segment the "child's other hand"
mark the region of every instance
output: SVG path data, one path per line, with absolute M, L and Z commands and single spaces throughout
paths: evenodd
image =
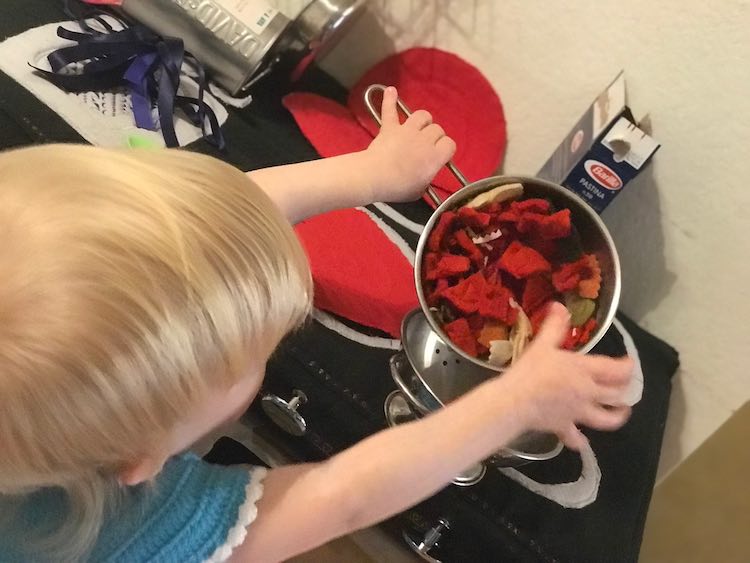
M 439 170 L 455 154 L 456 144 L 438 124 L 433 123 L 431 115 L 425 110 L 417 110 L 401 125 L 397 105 L 398 93 L 394 87 L 388 87 L 384 92 L 381 112 L 382 116 L 382 126 L 380 132 L 365 152 L 371 169 L 367 172 L 375 179 L 373 199 L 377 201 L 412 201 L 418 199 L 424 192 L 428 184 Z
M 633 362 L 628 357 L 616 359 L 604 356 L 585 355 L 562 350 L 558 348 L 567 334 L 569 318 L 567 310 L 558 304 L 551 309 L 541 330 L 517 364 L 501 380 L 510 379 L 504 383 L 511 384 L 528 418 L 529 426 L 534 429 L 556 433 L 567 446 L 573 449 L 579 449 L 587 442 L 576 426 L 576 422 L 599 430 L 614 430 L 622 426 L 630 416 L 630 408 L 622 402 L 633 371 Z

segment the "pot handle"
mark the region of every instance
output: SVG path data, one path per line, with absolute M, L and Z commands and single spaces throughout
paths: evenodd
M 378 125 L 382 125 L 382 121 L 381 116 L 372 99 L 374 92 L 378 91 L 384 93 L 386 86 L 379 84 L 372 84 L 366 90 L 364 94 L 364 102 L 369 112 Z M 464 175 L 455 165 L 452 161 L 447 161 L 446 166 L 460 183 L 462 187 L 468 185 L 468 181 Z M 437 206 L 441 205 L 442 201 L 435 191 L 432 185 L 427 185 L 426 192 L 430 200 Z M 411 111 L 399 97 L 397 100 L 397 106 L 407 117 L 411 115 Z

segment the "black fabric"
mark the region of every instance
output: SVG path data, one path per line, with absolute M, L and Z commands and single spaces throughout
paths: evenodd
M 492 469 L 479 484 L 466 489 L 452 486 L 407 514 L 408 520 L 425 523 L 417 529 L 422 532 L 441 516 L 455 523 L 443 551 L 443 561 L 491 560 L 507 561 L 634 562 L 637 558 L 658 462 L 671 388 L 671 378 L 678 366 L 678 353 L 665 343 L 643 330 L 622 314 L 618 318 L 632 338 L 639 352 L 645 382 L 642 400 L 634 407 L 631 419 L 620 431 L 608 433 L 586 431 L 602 472 L 597 501 L 581 509 L 567 509 L 535 494 Z M 300 457 L 306 459 L 322 459 L 355 443 L 363 437 L 386 427 L 383 412 L 384 399 L 395 388 L 388 374 L 388 360 L 393 352 L 358 345 L 318 325 L 313 326 L 289 338 L 277 357 L 269 366 L 264 391 L 289 396 L 292 389 L 300 389 L 314 397 L 303 410 L 311 427 L 307 439 L 293 439 Z M 541 483 L 561 483 L 578 480 L 581 468 L 580 457 L 565 450 L 555 460 L 523 466 L 521 472 Z M 612 327 L 594 352 L 614 356 L 625 355 L 625 347 L 619 331 Z
M 623 429 L 613 433 L 587 432 L 603 473 L 598 499 L 583 509 L 567 509 L 534 494 L 492 469 L 480 484 L 469 488 L 450 487 L 384 525 L 398 536 L 403 527 L 422 534 L 439 517 L 449 517 L 453 525 L 438 551 L 444 561 L 517 561 L 636 562 L 656 470 L 671 389 L 670 379 L 678 365 L 677 352 L 624 317 L 619 317 L 639 349 L 645 380 L 643 399 L 634 409 L 632 419 Z M 310 428 L 302 439 L 283 434 L 254 406 L 249 413 L 260 421 L 259 428 L 302 460 L 323 459 L 386 427 L 382 406 L 387 394 L 394 390 L 387 363 L 393 351 L 366 347 L 351 341 L 312 321 L 307 328 L 289 338 L 270 363 L 262 393 L 275 393 L 288 399 L 295 388 L 304 390 L 310 401 L 301 408 Z M 202 140 L 191 145 L 188 149 L 220 157 L 244 170 L 319 158 L 280 101 L 288 87 L 280 77 L 264 80 L 254 92 L 255 101 L 244 110 L 232 110 L 224 129 L 229 151 L 223 156 Z M 0 74 L 0 149 L 38 143 L 83 141 L 79 135 L 52 111 L 7 76 Z M 4 17 L 0 19 L 0 39 L 49 22 L 65 20 L 61 0 L 6 0 Z M 521 471 L 538 481 L 559 483 L 577 479 L 580 471 L 580 458 L 567 451 L 552 461 L 525 466 Z M 347 92 L 329 77 L 314 67 L 297 89 L 315 92 L 343 101 Z M 222 441 L 208 457 L 213 463 L 255 462 L 240 445 Z M 595 351 L 618 356 L 625 352 L 620 334 L 612 328 Z M 422 202 L 395 206 L 402 213 L 415 221 L 424 222 L 431 210 Z M 417 238 L 381 216 L 413 246 Z M 374 332 L 357 326 L 364 334 Z
M 254 466 L 269 467 L 264 461 L 250 451 L 240 443 L 228 437 L 222 437 L 217 441 L 209 452 L 202 458 L 209 463 L 220 465 L 231 465 L 246 464 Z

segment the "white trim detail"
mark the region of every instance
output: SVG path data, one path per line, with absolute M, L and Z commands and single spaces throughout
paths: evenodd
M 566 508 L 583 508 L 596 500 L 601 480 L 601 470 L 591 446 L 587 444 L 584 450 L 580 452 L 582 463 L 581 476 L 574 482 L 555 484 L 543 484 L 533 480 L 517 470 L 512 468 L 503 468 L 499 471 L 525 488 Z M 626 393 L 625 401 L 628 406 L 633 406 L 641 400 L 644 384 L 644 377 L 638 351 L 631 336 L 619 320 L 615 318 L 613 324 L 622 337 L 626 352 L 634 360 L 634 370 L 630 385 Z
M 377 202 L 372 205 L 386 216 L 406 229 L 420 236 L 424 230 L 424 226 L 409 219 L 389 205 L 381 202 Z
M 355 209 L 367 215 L 386 236 L 401 252 L 410 264 L 413 266 L 415 262 L 415 253 L 404 239 L 391 227 L 376 215 L 364 207 L 358 207 Z
M 400 340 L 367 335 L 352 328 L 346 325 L 324 311 L 315 308 L 312 315 L 315 320 L 330 330 L 350 340 L 368 347 L 383 349 L 387 349 L 397 351 L 401 349 L 401 344 Z
M 615 318 L 613 324 L 620 333 L 627 353 L 632 359 L 634 363 L 634 367 L 633 376 L 625 395 L 625 401 L 628 406 L 633 406 L 641 400 L 644 386 L 644 376 L 638 351 L 631 336 L 627 331 L 619 320 Z
M 234 549 L 241 545 L 244 541 L 247 534 L 247 527 L 257 518 L 257 503 L 261 498 L 264 491 L 263 480 L 267 474 L 266 468 L 262 467 L 257 467 L 252 470 L 250 474 L 250 480 L 247 485 L 245 491 L 245 500 L 239 509 L 237 522 L 228 532 L 225 543 L 218 547 L 213 553 L 204 563 L 222 563 L 228 560 L 231 556 Z
M 518 483 L 525 488 L 566 508 L 573 508 L 578 509 L 587 506 L 595 501 L 597 497 L 601 480 L 601 470 L 595 455 L 590 445 L 586 444 L 580 453 L 582 464 L 581 475 L 576 481 L 565 483 L 545 484 L 535 481 L 514 468 L 500 468 L 499 471 L 512 480 Z

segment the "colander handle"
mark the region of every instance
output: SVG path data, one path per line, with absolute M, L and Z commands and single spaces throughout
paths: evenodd
M 373 100 L 373 95 L 376 91 L 384 93 L 386 86 L 379 84 L 372 84 L 366 90 L 364 94 L 364 102 L 369 112 L 378 125 L 382 126 L 382 119 L 380 113 Z M 462 187 L 468 185 L 468 181 L 464 175 L 455 165 L 452 161 L 447 161 L 446 166 L 460 183 Z M 441 205 L 442 201 L 435 191 L 432 185 L 427 185 L 426 192 L 430 200 L 437 206 Z M 399 97 L 397 100 L 397 106 L 405 116 L 410 116 L 412 112 Z
M 389 362 L 392 378 L 401 392 L 404 394 L 409 402 L 420 410 L 425 413 L 429 411 L 428 407 L 415 395 L 409 386 L 404 380 L 401 374 L 401 366 L 405 365 L 409 365 L 406 355 L 402 350 L 391 357 Z

